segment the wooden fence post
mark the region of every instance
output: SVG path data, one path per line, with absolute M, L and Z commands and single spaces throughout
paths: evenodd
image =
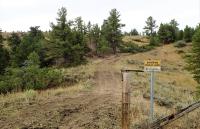
M 127 72 L 123 72 L 122 70 L 122 80 L 123 78 L 122 82 L 123 80 L 122 89 L 122 129 L 130 129 L 130 90 L 128 80 L 129 73 Z

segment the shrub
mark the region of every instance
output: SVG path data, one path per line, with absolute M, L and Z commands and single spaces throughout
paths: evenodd
M 171 27 L 171 25 L 167 23 L 168 24 L 163 24 L 161 23 L 158 31 L 158 35 L 161 41 L 166 44 L 170 43 L 175 41 L 176 35 L 176 33 L 173 27 L 172 25 Z
M 174 44 L 174 47 L 181 48 L 186 46 L 186 42 L 182 40 L 178 41 Z
M 145 52 L 152 49 L 154 47 L 152 46 L 148 46 L 150 45 L 144 46 L 138 46 L 137 44 L 131 43 L 128 43 L 124 44 L 120 44 L 122 45 L 118 48 L 120 48 L 120 52 L 125 53 L 132 53 Z
M 198 87 L 197 91 L 199 95 L 200 93 L 200 84 L 199 86 L 200 82 L 200 60 L 199 62 L 200 55 L 199 57 L 200 53 L 200 28 L 198 29 L 197 29 L 193 37 L 192 42 L 192 49 L 189 56 L 188 54 L 187 57 L 187 64 L 186 68 L 193 74 L 193 78 L 197 81 L 198 84 L 197 89 Z
M 155 85 L 154 93 L 155 102 L 160 106 L 164 106 L 168 108 L 174 108 L 178 110 L 179 109 L 183 107 L 185 107 L 185 105 L 189 105 L 189 104 L 193 103 L 194 100 L 192 95 L 191 92 L 184 88 L 176 86 L 173 85 L 175 84 L 170 84 L 158 83 L 158 85 Z M 150 89 L 148 88 L 147 87 L 146 92 L 143 93 L 143 98 L 150 99 Z M 169 93 L 171 94 L 168 94 Z
M 186 26 L 184 30 L 184 34 L 183 37 L 186 42 L 191 42 L 192 40 L 192 38 L 194 34 L 194 29 L 188 26 Z
M 185 53 L 185 51 L 181 50 L 176 50 L 176 53 L 181 54 Z
M 108 44 L 108 42 L 105 38 L 101 38 L 100 42 L 97 44 L 97 54 L 98 56 L 102 56 L 106 54 L 111 53 L 112 50 L 111 49 Z
M 173 106 L 176 102 L 173 100 L 169 98 L 166 98 L 162 97 L 164 98 L 161 97 L 159 98 L 157 98 L 157 104 L 161 106 L 166 106 L 164 107 L 172 108 Z
M 11 68 L 7 69 L 6 73 L 0 82 L 0 93 L 4 93 L 15 91 L 28 90 L 32 89 L 37 90 L 44 89 L 58 85 L 62 83 L 62 75 L 60 70 L 56 70 L 51 68 L 41 68 L 34 66 L 27 66 L 29 67 L 19 68 Z
M 159 38 L 155 36 L 152 36 L 150 39 L 150 45 L 153 46 L 158 46 L 160 42 Z
M 38 54 L 36 52 L 32 52 L 28 57 L 28 60 L 26 60 L 23 67 L 15 68 L 7 68 L 7 69 L 4 75 L 0 79 L 0 93 L 4 93 L 5 94 L 8 92 L 17 91 L 34 89 L 35 90 L 45 89 L 48 88 L 61 84 L 63 80 L 63 75 L 61 71 L 56 69 L 50 68 L 40 68 L 39 66 L 40 62 Z
M 27 103 L 31 102 L 30 101 L 35 99 L 37 95 L 37 92 L 33 90 L 27 90 L 26 92 L 25 90 L 24 97 Z
M 199 101 L 200 99 L 200 85 L 198 86 L 197 87 L 197 92 L 196 97 Z
M 139 47 L 139 46 L 133 43 L 126 43 L 128 44 L 124 44 L 120 46 L 120 51 L 123 53 L 128 53 L 126 52 L 135 53 L 139 51 L 139 49 L 138 51 Z
M 47 69 L 45 70 L 46 74 L 45 75 L 46 85 L 48 88 L 61 84 L 64 80 L 63 79 L 63 75 L 60 70 L 56 69 L 48 68 L 50 69 Z

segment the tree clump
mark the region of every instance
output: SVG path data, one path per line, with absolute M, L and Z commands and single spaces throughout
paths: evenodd
M 188 54 L 187 60 L 188 58 L 187 63 L 188 61 L 187 69 L 190 70 L 193 75 L 194 79 L 196 80 L 199 85 L 197 86 L 198 92 L 198 97 L 200 97 L 200 29 L 198 29 L 195 33 L 192 39 L 192 50 L 190 54 L 189 56 Z

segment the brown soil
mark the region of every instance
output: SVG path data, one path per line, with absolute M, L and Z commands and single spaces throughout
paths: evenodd
M 121 88 L 121 77 L 120 72 L 112 71 L 111 67 L 107 68 L 103 68 L 108 65 L 106 63 L 102 66 L 103 61 L 98 65 L 97 63 L 96 70 L 94 79 L 95 85 L 91 90 L 86 91 L 82 91 L 78 93 L 72 95 L 62 94 L 55 96 L 50 97 L 44 100 L 34 101 L 32 103 L 25 105 L 19 104 L 15 106 L 17 110 L 13 116 L 9 115 L 10 116 L 0 116 L 0 128 L 3 129 L 19 128 L 22 129 L 116 129 L 120 128 L 120 115 L 121 111 L 120 110 Z M 107 62 L 110 60 L 109 58 Z

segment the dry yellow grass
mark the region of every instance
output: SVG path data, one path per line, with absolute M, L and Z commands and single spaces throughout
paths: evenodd
M 153 59 L 160 59 L 161 61 L 161 69 L 163 70 L 156 75 L 159 80 L 165 82 L 170 82 L 177 81 L 174 83 L 177 83 L 177 86 L 189 88 L 193 89 L 195 88 L 197 84 L 192 77 L 192 75 L 187 71 L 185 69 L 186 63 L 184 58 L 183 60 L 183 55 L 181 54 L 176 53 L 177 50 L 179 50 L 172 45 L 167 45 L 156 48 L 155 50 L 153 50 L 148 52 L 135 54 L 125 54 L 120 55 L 119 60 L 115 62 L 115 65 L 112 65 L 118 69 L 120 69 L 124 67 L 132 69 L 138 69 L 143 70 L 143 64 L 144 60 Z M 188 47 L 182 49 L 186 52 L 188 51 Z
M 51 89 L 43 91 L 39 91 L 29 90 L 22 92 L 15 93 L 11 93 L 6 95 L 0 95 L 0 106 L 3 107 L 4 107 L 5 104 L 12 104 L 14 105 L 19 103 L 23 104 L 27 104 L 31 101 L 37 101 L 41 99 L 46 99 L 50 97 L 56 96 L 60 94 L 64 94 L 71 95 L 84 89 L 89 88 L 90 88 L 90 82 L 81 82 L 77 84 L 69 87 L 60 87 L 55 89 Z
M 123 68 L 132 69 L 138 69 L 143 70 L 143 61 L 150 59 L 160 59 L 162 66 L 162 71 L 156 74 L 156 82 L 155 89 L 158 94 L 156 94 L 159 103 L 165 103 L 171 105 L 172 107 L 159 106 L 156 102 L 155 107 L 155 111 L 156 117 L 160 117 L 168 115 L 176 111 L 176 110 L 184 107 L 195 101 L 193 92 L 194 92 L 197 85 L 196 81 L 193 79 L 191 74 L 183 68 L 187 65 L 184 58 L 183 59 L 184 54 L 179 54 L 176 52 L 180 49 L 176 48 L 171 44 L 169 45 L 161 46 L 151 51 L 143 53 L 133 54 L 122 54 L 116 57 L 112 57 L 116 60 L 115 61 L 110 62 L 115 70 L 119 70 Z M 142 86 L 144 88 L 137 90 L 132 90 L 132 103 L 131 107 L 132 111 L 132 125 L 135 129 L 141 122 L 146 121 L 149 115 L 149 99 L 143 99 L 143 95 L 148 92 L 149 94 L 149 80 L 148 82 L 149 74 L 145 73 L 139 76 L 138 75 L 134 76 L 133 74 L 132 80 L 137 80 L 138 86 Z M 182 49 L 186 54 L 191 46 L 189 46 Z M 179 122 L 179 128 L 186 126 L 183 121 L 181 127 Z M 185 116 L 183 119 L 186 120 Z
M 124 36 L 122 40 L 124 41 L 122 42 L 129 43 L 134 43 L 140 46 L 148 45 L 149 44 L 149 40 L 148 37 L 140 36 Z

